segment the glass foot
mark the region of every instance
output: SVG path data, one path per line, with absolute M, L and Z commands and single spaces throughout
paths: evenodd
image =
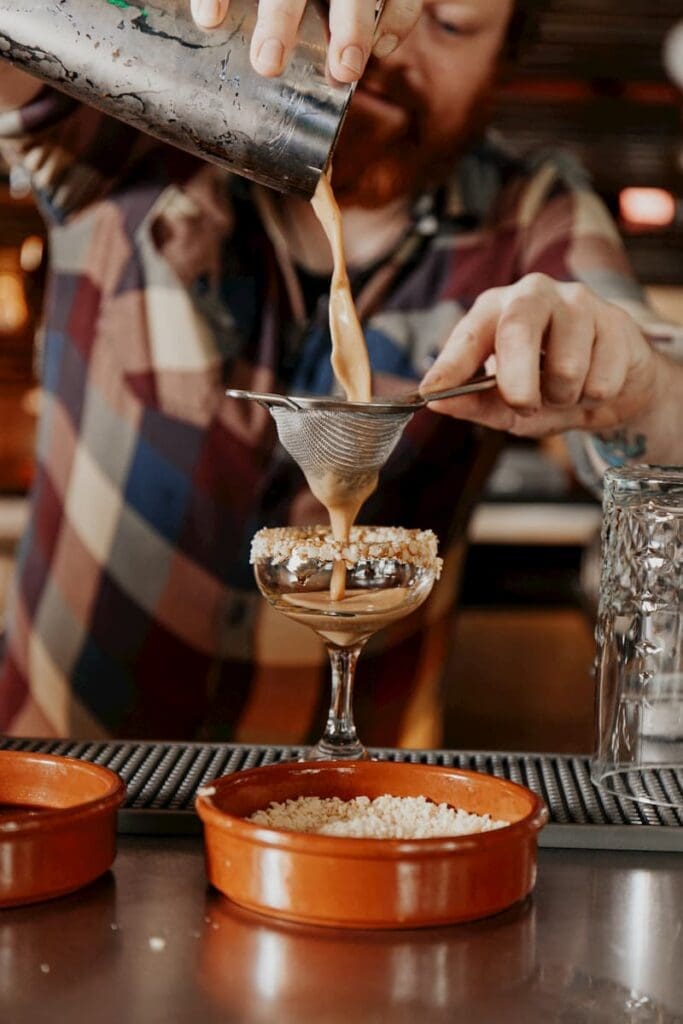
M 304 750 L 298 760 L 305 761 L 355 760 L 370 760 L 369 753 L 359 741 L 334 744 L 322 738 L 316 745 Z

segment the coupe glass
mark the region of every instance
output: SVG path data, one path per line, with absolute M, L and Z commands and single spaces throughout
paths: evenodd
M 436 556 L 436 537 L 429 531 L 407 530 L 396 528 L 354 527 L 346 550 L 345 595 L 339 600 L 331 600 L 330 591 L 335 563 L 339 564 L 339 550 L 325 526 L 266 529 L 259 531 L 252 544 L 252 561 L 258 587 L 270 604 L 288 617 L 313 629 L 325 641 L 331 665 L 331 699 L 325 731 L 317 745 L 307 751 L 306 760 L 363 759 L 368 757 L 367 751 L 358 739 L 353 717 L 352 696 L 356 664 L 364 643 L 378 630 L 408 615 L 426 600 L 439 573 L 441 562 Z

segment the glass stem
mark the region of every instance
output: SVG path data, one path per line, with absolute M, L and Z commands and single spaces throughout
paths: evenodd
M 324 735 L 315 749 L 315 756 L 322 758 L 356 759 L 367 758 L 367 752 L 358 740 L 353 717 L 352 699 L 356 665 L 363 646 L 362 642 L 356 646 L 342 648 L 328 644 L 328 651 L 331 668 L 331 701 Z

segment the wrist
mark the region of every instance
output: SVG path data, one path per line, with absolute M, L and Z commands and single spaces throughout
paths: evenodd
M 683 463 L 683 365 L 654 350 L 653 357 L 649 371 L 650 379 L 644 390 L 645 396 L 638 408 L 622 418 L 616 426 L 593 434 L 592 439 L 593 445 L 600 458 L 609 465 L 618 466 L 630 463 Z

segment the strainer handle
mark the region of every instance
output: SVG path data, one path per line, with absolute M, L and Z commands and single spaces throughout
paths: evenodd
M 255 401 L 267 408 L 274 406 L 288 409 L 291 411 L 301 411 L 301 406 L 294 399 L 287 396 L 273 393 L 267 393 L 248 390 L 228 388 L 225 392 L 226 396 L 242 400 L 248 400 Z
M 467 383 L 437 391 L 422 393 L 420 396 L 424 404 L 435 401 L 481 391 L 489 390 L 496 386 L 496 375 L 488 375 L 477 378 Z

